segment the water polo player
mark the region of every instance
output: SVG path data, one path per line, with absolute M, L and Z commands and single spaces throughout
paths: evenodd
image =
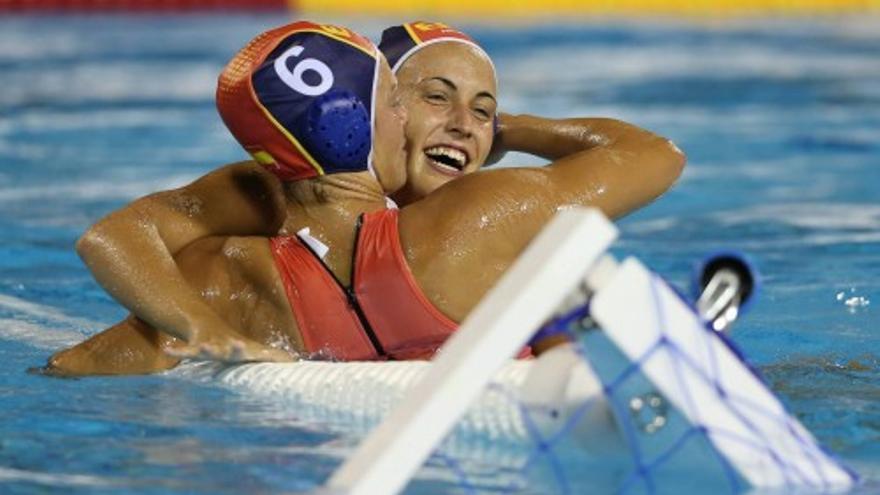
M 356 210 L 346 210 L 340 219 L 338 204 L 324 208 L 311 204 L 296 208 L 306 190 L 297 183 L 285 186 L 265 180 L 265 174 L 251 166 L 234 166 L 231 173 L 208 175 L 189 188 L 203 193 L 204 205 L 218 205 L 216 210 L 222 218 L 180 218 L 183 229 L 152 229 L 137 261 L 150 267 L 150 273 L 129 273 L 122 275 L 118 269 L 119 255 L 112 259 L 118 266 L 88 262 L 102 257 L 90 255 L 107 247 L 106 240 L 120 237 L 131 225 L 126 226 L 126 213 L 137 212 L 140 218 L 153 213 L 170 216 L 185 216 L 173 210 L 187 196 L 181 191 L 165 193 L 142 200 L 101 222 L 81 244 L 81 252 L 101 283 L 114 287 L 114 295 L 135 314 L 161 328 L 174 328 L 168 333 L 186 338 L 185 329 L 190 328 L 189 342 L 197 343 L 209 334 L 191 329 L 225 329 L 209 344 L 202 340 L 201 346 L 212 357 L 224 359 L 265 359 L 275 357 L 271 351 L 241 339 L 233 345 L 217 344 L 236 341 L 231 336 L 238 335 L 241 319 L 229 315 L 236 311 L 215 309 L 229 302 L 214 294 L 225 293 L 208 283 L 210 267 L 226 269 L 226 279 L 240 279 L 252 284 L 267 282 L 272 294 L 279 295 L 275 263 L 264 263 L 272 257 L 252 255 L 248 249 L 256 240 L 248 238 L 212 239 L 192 244 L 179 232 L 188 230 L 206 236 L 224 231 L 236 234 L 263 234 L 255 225 L 272 224 L 275 232 L 292 233 L 304 225 L 311 227 L 312 237 L 331 247 L 326 262 L 341 283 L 350 282 L 351 249 L 333 247 L 346 239 L 353 245 L 354 232 L 335 231 L 331 228 L 356 218 Z M 522 125 L 509 127 L 512 137 L 536 135 L 549 146 L 541 153 L 548 156 L 569 153 L 571 157 L 544 169 L 506 170 L 485 174 L 490 188 L 508 182 L 507 193 L 480 218 L 508 224 L 497 216 L 499 206 L 512 206 L 518 204 L 517 193 L 526 203 L 544 206 L 533 208 L 534 218 L 528 219 L 529 227 L 510 238 L 505 253 L 492 255 L 496 267 L 503 267 L 522 246 L 522 239 L 531 237 L 548 212 L 561 202 L 597 205 L 613 215 L 622 214 L 649 201 L 667 189 L 677 176 L 683 161 L 676 150 L 654 135 L 625 124 L 596 119 L 544 122 L 533 118 L 518 118 Z M 61 354 L 53 361 L 57 367 L 73 372 L 144 372 L 173 364 L 173 360 L 160 354 L 128 368 L 110 359 L 92 359 L 103 350 L 141 346 L 135 356 L 147 354 L 166 340 L 140 321 L 132 318 L 82 345 L 79 352 Z M 458 322 L 501 271 L 483 277 L 471 288 L 455 288 L 461 284 L 438 275 L 441 264 L 429 262 L 431 249 L 415 249 L 421 244 L 415 240 L 407 248 L 408 260 L 415 282 L 410 286 L 425 289 L 424 295 L 439 316 Z M 459 230 L 475 227 L 467 222 L 474 210 L 487 209 L 486 204 L 456 211 L 478 196 L 462 193 L 479 182 L 470 181 L 461 188 L 452 188 L 417 208 L 405 208 L 401 214 L 400 235 L 406 245 L 408 235 L 422 235 L 437 240 L 437 233 L 456 234 L 459 242 L 470 242 Z M 286 332 L 286 326 L 294 327 L 293 317 L 252 310 L 253 327 L 247 333 L 261 343 L 277 342 L 279 332 L 292 335 L 295 349 L 309 351 L 296 331 Z M 149 284 L 158 274 L 149 263 L 151 259 L 163 270 L 176 272 L 177 280 L 185 280 L 197 287 L 205 287 L 206 300 L 184 283 L 175 290 L 183 296 L 148 294 L 146 299 L 139 299 L 136 294 L 157 285 Z M 458 120 L 450 125 L 448 132 L 454 139 L 470 139 L 469 119 L 457 112 L 471 109 L 453 102 L 449 105 L 425 105 Z M 580 139 L 586 133 L 574 134 L 569 130 L 588 121 L 593 128 L 608 125 L 607 140 Z M 323 192 L 332 191 L 330 199 L 347 199 L 344 193 L 351 184 L 341 176 L 324 176 L 332 187 L 322 187 Z M 558 190 L 533 190 L 543 186 L 547 177 L 569 177 L 578 178 L 577 192 L 563 186 Z M 274 200 L 259 206 L 233 199 L 224 202 L 225 186 L 252 196 Z M 427 205 L 443 205 L 456 197 L 455 203 L 439 219 L 425 214 Z M 167 245 L 167 252 L 177 253 L 181 271 L 166 257 L 149 248 L 150 243 Z M 248 145 L 266 165 L 278 164 L 278 157 Z M 420 233 L 413 223 L 423 216 L 437 231 Z M 379 201 L 360 201 L 360 207 L 381 207 Z M 630 193 L 623 200 L 612 191 L 624 189 Z M 421 95 L 427 103 L 436 97 L 432 92 Z M 536 133 L 521 132 L 530 125 L 542 132 Z M 563 135 L 552 137 L 555 129 L 564 129 Z M 464 86 L 461 81 L 451 81 L 457 89 Z M 413 55 L 407 63 L 415 63 L 419 58 Z M 485 230 L 476 224 L 475 234 Z M 239 222 L 236 216 L 252 220 Z M 234 258 L 245 251 L 249 256 Z M 502 139 L 506 134 L 502 120 Z M 168 278 L 163 283 L 175 285 Z M 454 226 L 461 219 L 460 229 Z

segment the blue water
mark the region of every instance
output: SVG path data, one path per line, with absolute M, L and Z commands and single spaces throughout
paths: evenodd
M 686 285 L 692 263 L 704 253 L 721 247 L 744 249 L 759 263 L 765 277 L 761 298 L 733 335 L 792 411 L 826 445 L 862 474 L 866 481 L 855 493 L 880 492 L 880 312 L 880 18 L 690 23 L 649 21 L 523 26 L 466 25 L 494 57 L 500 73 L 503 110 L 552 116 L 603 115 L 633 121 L 674 139 L 690 158 L 680 183 L 660 201 L 621 222 L 622 236 L 614 252 L 637 255 L 676 284 Z M 53 352 L 125 316 L 92 280 L 72 250 L 76 237 L 98 218 L 139 195 L 185 183 L 219 165 L 245 156 L 224 130 L 213 108 L 214 79 L 235 49 L 260 30 L 283 21 L 277 16 L 114 17 L 0 18 L 0 306 L 0 493 L 270 493 L 306 490 L 323 482 L 356 441 L 316 424 L 297 421 L 295 412 L 269 400 L 246 397 L 220 388 L 161 376 L 59 380 L 26 373 Z M 411 493 L 459 493 L 453 470 L 437 457 L 410 488 Z M 509 485 L 518 474 L 491 458 L 481 465 L 480 488 L 491 493 Z M 526 481 L 526 492 L 543 493 L 556 488 L 539 474 Z M 384 22 L 358 19 L 353 25 L 376 38 Z M 580 481 L 571 492 L 602 491 L 603 487 Z M 537 163 L 529 157 L 512 155 L 505 165 Z

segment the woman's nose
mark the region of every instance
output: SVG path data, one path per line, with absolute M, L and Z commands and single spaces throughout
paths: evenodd
M 465 105 L 457 104 L 452 106 L 447 123 L 447 131 L 458 134 L 462 137 L 469 137 L 472 135 L 474 122 L 471 114 L 468 108 Z

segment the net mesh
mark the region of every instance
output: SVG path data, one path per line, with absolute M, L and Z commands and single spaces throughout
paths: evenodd
M 428 464 L 445 474 L 431 476 L 422 471 L 418 478 L 450 481 L 454 493 L 603 493 L 638 494 L 705 492 L 738 494 L 757 484 L 773 485 L 784 493 L 807 488 L 823 491 L 839 486 L 841 473 L 855 480 L 855 475 L 836 464 L 777 400 L 762 402 L 737 390 L 724 361 L 718 358 L 719 343 L 732 352 L 744 370 L 754 373 L 733 344 L 701 324 L 687 330 L 694 341 L 685 346 L 670 333 L 671 327 L 657 291 L 669 288 L 657 277 L 651 284 L 657 336 L 635 360 L 627 357 L 606 333 L 594 327 L 585 304 L 548 323 L 578 336 L 572 348 L 580 367 L 594 372 L 600 384 L 593 392 L 571 401 L 572 375 L 559 399 L 539 400 L 530 399 L 527 383 L 520 388 L 493 383 L 486 392 L 517 407 L 525 434 L 507 448 L 507 458 L 501 462 L 480 456 L 479 450 L 462 451 L 451 437 L 437 449 Z M 662 391 L 647 377 L 646 368 L 662 369 L 668 380 Z M 419 492 L 419 482 L 410 485 L 408 492 Z M 704 353 L 694 358 L 694 345 Z M 492 443 L 491 434 L 484 441 Z

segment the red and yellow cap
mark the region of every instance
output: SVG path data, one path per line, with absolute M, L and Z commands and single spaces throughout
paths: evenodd
M 426 46 L 439 42 L 455 42 L 464 43 L 476 48 L 485 54 L 481 46 L 470 37 L 464 33 L 443 23 L 437 22 L 417 21 L 396 26 L 392 26 L 384 30 L 378 49 L 385 55 L 393 72 L 397 71 L 407 59 Z M 491 58 L 486 55 L 487 59 L 491 62 Z

